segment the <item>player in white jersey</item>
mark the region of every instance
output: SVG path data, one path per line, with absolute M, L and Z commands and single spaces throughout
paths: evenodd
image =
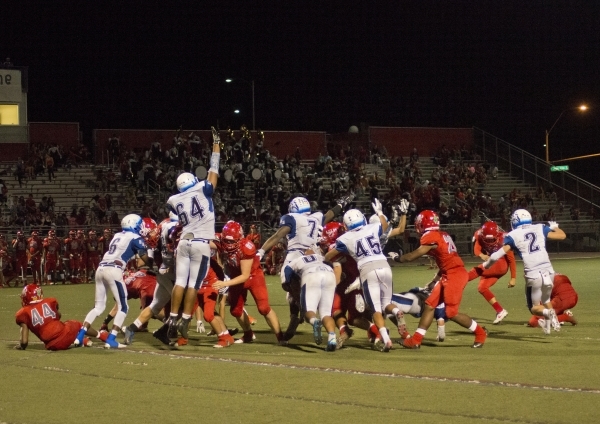
M 175 285 L 172 292 L 170 317 L 168 321 L 170 338 L 177 338 L 177 329 L 184 338 L 188 338 L 187 331 L 194 309 L 197 292 L 208 271 L 210 256 L 210 241 L 214 239 L 215 231 L 215 222 L 214 207 L 212 197 L 218 181 L 220 157 L 220 138 L 218 133 L 213 127 L 213 152 L 211 156 L 207 179 L 200 182 L 192 173 L 182 173 L 177 179 L 177 187 L 180 193 L 172 196 L 167 200 L 167 205 L 170 210 L 178 215 L 179 223 L 183 228 L 181 239 L 177 247 L 176 256 L 176 274 Z M 177 325 L 178 310 L 183 303 L 182 321 Z
M 142 262 L 137 264 L 152 264 L 147 254 L 147 249 L 143 239 L 140 235 L 142 231 L 142 218 L 134 213 L 124 217 L 121 223 L 122 231 L 114 235 L 110 243 L 108 251 L 104 255 L 95 274 L 95 307 L 87 315 L 80 331 L 74 342 L 75 346 L 81 346 L 86 332 L 96 318 L 103 313 L 106 307 L 107 292 L 111 293 L 116 302 L 118 311 L 114 319 L 112 330 L 105 343 L 105 348 L 117 348 L 123 346 L 116 341 L 116 337 L 124 321 L 128 311 L 127 296 L 127 289 L 123 279 L 123 273 L 128 261 L 137 254 Z
M 160 223 L 158 229 L 158 233 L 159 237 L 157 249 L 160 249 L 162 260 L 156 280 L 157 281 L 152 302 L 145 308 L 141 312 L 134 322 L 125 328 L 125 333 L 124 344 L 128 345 L 132 343 L 135 332 L 138 332 L 151 318 L 162 319 L 161 312 L 170 300 L 175 278 L 175 266 L 174 253 L 172 247 L 172 241 L 170 237 L 173 230 L 178 224 L 178 216 L 171 212 L 169 218 Z M 167 336 L 168 326 L 163 329 L 164 334 L 163 341 Z M 154 336 L 160 340 L 161 333 L 156 334 L 159 330 L 156 331 Z
M 344 224 L 347 231 L 336 240 L 335 248 L 330 250 L 325 256 L 325 260 L 329 261 L 341 253 L 349 254 L 357 263 L 364 296 L 373 314 L 373 321 L 379 330 L 382 338 L 381 344 L 377 347 L 384 352 L 388 352 L 392 347 L 392 342 L 385 326 L 384 311 L 391 311 L 394 307 L 391 303 L 392 289 L 392 271 L 383 252 L 379 238 L 387 228 L 387 222 L 383 216 L 380 203 L 376 199 L 373 206 L 381 220 L 381 224 L 367 224 L 364 215 L 359 210 L 353 209 L 344 214 Z
M 326 351 L 335 351 L 337 347 L 335 328 L 335 322 L 331 315 L 336 283 L 336 279 L 332 268 L 324 263 L 320 247 L 315 247 L 306 251 L 306 255 L 297 258 L 284 267 L 285 280 L 289 282 L 295 274 L 300 277 L 301 287 L 301 299 L 302 309 L 305 313 L 305 320 L 312 325 L 314 339 L 317 346 L 322 343 L 321 327 L 324 326 L 328 333 L 328 339 Z
M 336 206 L 325 213 L 319 212 L 311 213 L 311 207 L 309 201 L 303 197 L 295 197 L 290 203 L 288 209 L 289 213 L 281 217 L 279 230 L 263 243 L 257 253 L 262 259 L 265 254 L 283 238 L 287 238 L 287 251 L 280 275 L 282 287 L 288 294 L 288 299 L 290 310 L 290 322 L 285 334 L 293 334 L 301 321 L 299 317 L 300 309 L 298 303 L 298 284 L 286 283 L 283 271 L 290 262 L 301 256 L 310 247 L 317 243 L 322 227 L 341 213 L 344 207 L 354 199 L 354 194 L 350 194 L 337 200 Z
M 523 259 L 526 287 L 526 294 L 527 304 L 532 314 L 538 316 L 545 316 L 546 324 L 543 328 L 545 334 L 549 334 L 552 328 L 556 331 L 560 331 L 560 324 L 551 303 L 551 295 L 555 273 L 550 261 L 546 248 L 546 239 L 555 240 L 562 240 L 566 238 L 564 231 L 558 227 L 558 223 L 552 221 L 547 224 L 532 224 L 531 214 L 525 209 L 518 209 L 513 214 L 511 218 L 512 231 L 504 236 L 504 246 L 490 256 L 483 266 L 487 269 L 511 249 Z

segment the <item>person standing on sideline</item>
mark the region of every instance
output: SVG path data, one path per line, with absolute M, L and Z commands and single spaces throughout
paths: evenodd
M 179 223 L 182 227 L 181 238 L 177 247 L 176 261 L 175 265 L 176 275 L 175 284 L 172 292 L 170 316 L 167 322 L 169 338 L 176 338 L 178 330 L 184 338 L 188 339 L 188 328 L 194 310 L 198 289 L 207 275 L 211 253 L 209 242 L 215 238 L 215 214 L 212 197 L 218 182 L 220 158 L 220 135 L 213 126 L 213 149 L 210 161 L 210 166 L 206 180 L 200 182 L 192 173 L 183 173 L 177 177 L 176 183 L 179 193 L 170 197 L 167 202 L 167 207 L 173 212 L 178 215 Z M 178 313 L 181 305 L 183 305 L 182 318 L 178 323 Z
M 134 214 L 129 214 L 124 217 L 121 223 L 122 231 L 114 235 L 108 250 L 104 255 L 95 274 L 95 306 L 87 315 L 82 327 L 73 343 L 77 346 L 83 345 L 84 336 L 97 317 L 103 313 L 106 307 L 107 293 L 111 293 L 115 300 L 117 309 L 112 330 L 105 343 L 105 348 L 118 348 L 124 346 L 117 342 L 116 337 L 122 326 L 128 312 L 127 295 L 127 289 L 123 279 L 123 272 L 128 262 L 137 254 L 139 258 L 138 265 L 151 264 L 151 260 L 148 256 L 145 242 L 141 235 L 143 228 L 143 222 L 141 216 Z
M 401 340 L 400 344 L 404 347 L 410 349 L 416 349 L 420 348 L 421 343 L 434 318 L 436 307 L 442 303 L 446 304 L 446 318 L 475 333 L 475 339 L 472 348 L 482 348 L 487 336 L 487 330 L 466 314 L 459 312 L 459 308 L 463 292 L 468 280 L 468 275 L 462 260 L 458 254 L 457 249 L 450 235 L 439 229 L 439 216 L 434 211 L 424 210 L 415 218 L 415 228 L 420 235 L 420 246 L 415 250 L 396 259 L 400 263 L 412 261 L 424 255 L 433 256 L 436 260 L 439 270 L 434 280 L 440 281 L 433 288 L 431 294 L 427 299 L 417 329 L 412 337 Z
M 523 259 L 526 287 L 526 299 L 528 307 L 532 315 L 543 316 L 545 320 L 542 329 L 545 334 L 550 334 L 551 330 L 560 331 L 560 324 L 551 302 L 551 296 L 555 274 L 546 249 L 546 239 L 553 240 L 564 240 L 567 236 L 555 221 L 549 221 L 548 225 L 540 224 L 532 224 L 532 216 L 526 209 L 518 209 L 512 214 L 511 221 L 512 231 L 505 235 L 503 247 L 491 255 L 483 264 L 484 268 L 488 269 L 510 251 L 514 251 Z

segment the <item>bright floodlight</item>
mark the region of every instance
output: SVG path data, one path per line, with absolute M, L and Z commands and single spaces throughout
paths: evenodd
M 228 78 L 229 79 L 224 80 L 228 83 L 229 83 L 233 81 L 233 80 Z
M 235 115 L 236 114 L 239 114 L 241 112 L 239 111 L 241 110 L 238 109 L 234 110 Z
M 579 105 L 579 110 L 584 111 L 585 111 L 589 108 L 585 105 L 581 105 L 580 107 Z

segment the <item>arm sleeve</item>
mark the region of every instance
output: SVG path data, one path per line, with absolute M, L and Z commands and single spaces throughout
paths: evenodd
M 204 183 L 203 188 L 202 186 L 203 194 L 207 197 L 213 197 L 214 187 L 208 180 L 205 180 Z
M 549 233 L 553 231 L 549 226 L 544 225 L 543 227 L 543 231 L 544 237 L 547 237 Z
M 338 252 L 347 254 L 349 253 L 348 250 L 347 246 L 341 241 L 339 239 L 337 240 L 336 241 L 335 248 Z

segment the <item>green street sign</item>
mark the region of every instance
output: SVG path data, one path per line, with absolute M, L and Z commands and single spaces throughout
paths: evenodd
M 569 166 L 567 165 L 562 165 L 560 166 L 551 166 L 550 169 L 551 172 L 562 171 L 567 171 L 569 170 Z

